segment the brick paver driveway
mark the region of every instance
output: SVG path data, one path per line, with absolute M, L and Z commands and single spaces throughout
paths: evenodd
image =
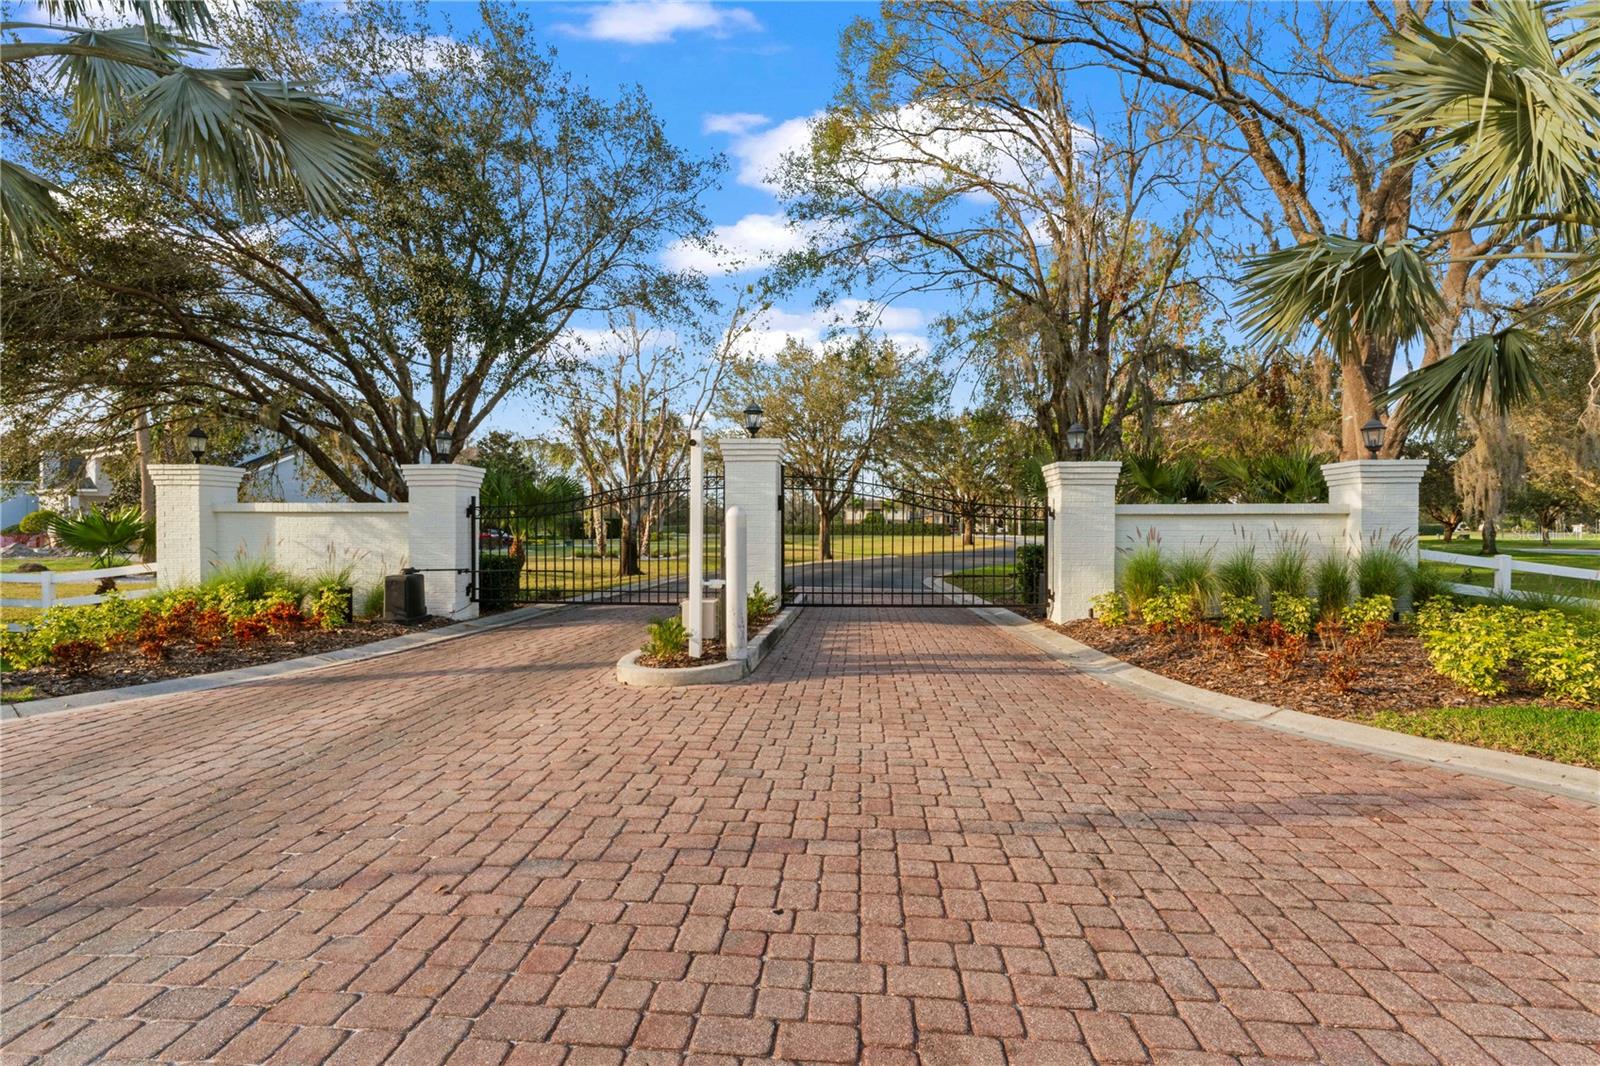
M 693 690 L 627 690 L 610 680 L 614 658 L 639 637 L 642 613 L 588 611 L 365 664 L 144 705 L 43 717 L 5 725 L 5 1041 L 10 1060 L 116 1058 L 258 1062 L 733 1062 L 735 1058 L 912 1063 L 1224 1061 L 1598 1062 L 1598 818 L 1578 803 L 1362 755 L 1138 701 L 1056 666 L 966 612 L 809 612 L 753 684 Z

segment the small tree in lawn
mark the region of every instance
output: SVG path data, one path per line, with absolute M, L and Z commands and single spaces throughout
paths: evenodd
M 962 521 L 962 544 L 973 545 L 978 522 L 990 502 L 1008 496 L 1037 436 L 1003 414 L 992 409 L 929 417 L 909 427 L 897 442 L 892 465 L 904 485 L 926 486 L 929 492 L 950 501 Z
M 1526 516 L 1533 519 L 1539 531 L 1544 546 L 1550 545 L 1550 532 L 1570 520 L 1570 516 L 1579 512 L 1583 505 L 1582 495 L 1574 484 L 1559 475 L 1531 477 L 1507 502 L 1507 507 L 1512 513 Z
M 772 360 L 749 360 L 740 364 L 728 396 L 731 417 L 753 398 L 765 411 L 765 434 L 785 440 L 787 470 L 812 496 L 817 504 L 819 559 L 832 560 L 832 521 L 856 494 L 856 484 L 869 463 L 887 457 L 893 440 L 930 414 L 944 389 L 945 379 L 935 363 L 892 341 L 860 334 L 815 348 L 790 338 Z
M 1457 528 L 1466 518 L 1466 505 L 1456 484 L 1455 471 L 1457 457 L 1439 444 L 1408 445 L 1409 457 L 1428 459 L 1428 466 L 1419 485 L 1419 505 L 1422 513 L 1442 526 L 1442 540 L 1447 543 L 1453 540 Z
M 109 510 L 93 510 L 71 515 L 52 514 L 48 527 L 58 543 L 70 550 L 94 555 L 93 567 L 97 569 L 121 565 L 126 562 L 125 556 L 139 546 L 153 541 L 154 523 L 144 517 L 137 505 Z M 96 591 L 102 593 L 115 589 L 115 578 L 102 578 Z

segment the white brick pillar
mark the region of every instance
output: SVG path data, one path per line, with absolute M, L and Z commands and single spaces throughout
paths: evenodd
M 156 561 L 158 565 L 158 585 L 168 588 L 198 584 L 216 564 L 230 561 L 224 556 L 229 546 L 219 544 L 214 510 L 216 506 L 237 503 L 239 486 L 245 473 L 242 468 L 199 464 L 156 464 L 147 468 L 155 490 L 156 522 Z
M 1059 623 L 1089 616 L 1091 597 L 1114 589 L 1116 568 L 1115 493 L 1122 463 L 1115 461 L 1055 462 L 1043 467 L 1047 498 L 1051 510 L 1048 567 L 1051 589 L 1050 620 Z
M 1336 462 L 1321 467 L 1329 488 L 1329 503 L 1349 509 L 1346 521 L 1346 549 L 1353 554 L 1368 546 L 1396 547 L 1414 564 L 1418 558 L 1419 485 L 1427 466 L 1427 460 L 1403 460 L 1380 459 Z
M 765 591 L 782 600 L 783 550 L 780 499 L 782 488 L 782 441 L 776 438 L 724 438 L 719 443 L 724 466 L 724 508 L 740 507 L 745 517 L 746 571 L 747 590 L 759 582 Z
M 408 549 L 410 566 L 424 572 L 426 606 L 430 614 L 455 618 L 477 617 L 479 605 L 470 601 L 467 590 L 477 545 L 472 542 L 471 520 L 466 510 L 478 492 L 486 471 L 470 464 L 408 464 L 400 466 L 408 491 Z

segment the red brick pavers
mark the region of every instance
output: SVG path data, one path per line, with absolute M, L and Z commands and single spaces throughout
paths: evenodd
M 1581 804 L 1228 723 L 1136 699 L 1055 665 L 964 611 L 809 611 L 753 683 L 687 690 L 630 690 L 614 684 L 612 666 L 651 612 L 584 610 L 391 658 L 248 686 L 4 726 L 4 1053 L 7 1061 L 125 1059 L 245 1062 L 730 1063 L 745 1060 L 946 1064 L 1129 1062 L 1600 1063 L 1600 817 Z

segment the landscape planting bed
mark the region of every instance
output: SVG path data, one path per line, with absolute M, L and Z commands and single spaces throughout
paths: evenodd
M 6 701 L 22 701 L 97 691 L 241 668 L 344 649 L 449 624 L 450 619 L 432 618 L 413 625 L 361 620 L 332 630 L 310 627 L 281 635 L 275 634 L 243 646 L 230 639 L 213 651 L 199 652 L 190 645 L 172 644 L 163 660 L 150 660 L 131 647 L 106 650 L 99 658 L 91 675 L 73 677 L 54 665 L 0 673 L 0 683 Z

